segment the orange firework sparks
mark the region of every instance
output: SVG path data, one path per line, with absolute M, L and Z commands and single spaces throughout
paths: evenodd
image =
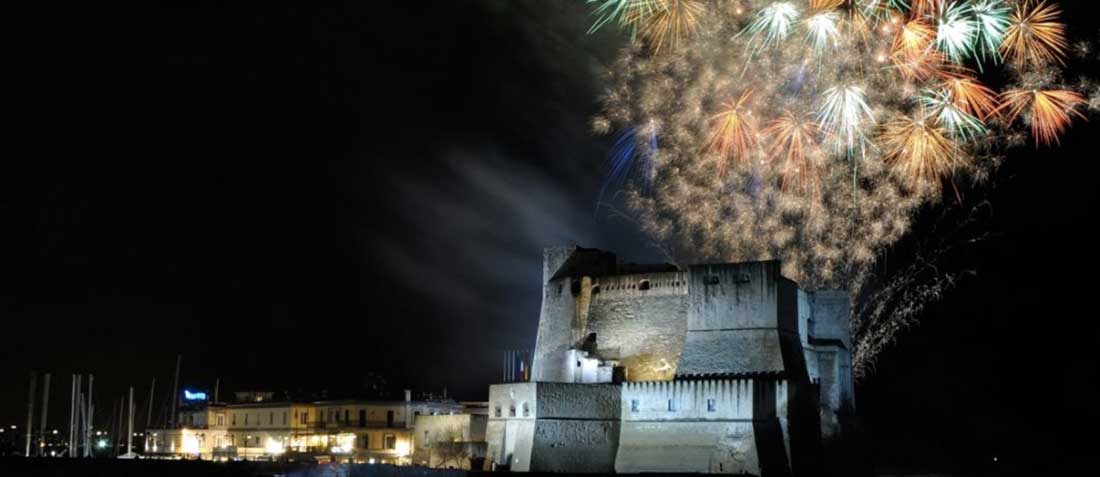
M 891 59 L 895 67 L 903 78 L 910 81 L 922 81 L 944 73 L 943 69 L 949 66 L 943 55 L 937 50 L 927 50 L 921 54 L 913 56 L 903 55 L 892 55 Z
M 1026 64 L 1036 67 L 1041 67 L 1048 63 L 1055 62 L 1061 64 L 1068 48 L 1064 25 L 1056 20 L 1062 11 L 1055 5 L 1049 5 L 1044 1 L 1036 5 L 1032 0 L 1028 0 L 1018 5 L 1012 17 L 1001 47 L 1002 54 L 1010 58 L 1019 66 Z
M 717 154 L 719 175 L 723 174 L 726 163 L 731 157 L 737 160 L 743 158 L 746 152 L 756 144 L 756 129 L 751 112 L 746 106 L 751 96 L 752 90 L 744 92 L 737 101 L 731 101 L 723 104 L 723 111 L 711 118 L 713 125 L 707 147 L 708 152 Z
M 673 49 L 676 45 L 695 32 L 698 28 L 699 18 L 704 9 L 703 3 L 699 0 L 657 0 L 656 5 L 656 11 L 647 18 L 645 23 L 640 30 L 641 36 L 650 46 L 655 54 L 665 48 Z
M 933 26 L 919 18 L 915 18 L 905 23 L 899 30 L 894 40 L 892 48 L 892 54 L 896 55 L 913 56 L 921 56 L 931 49 L 933 42 L 936 37 L 936 32 Z
M 1036 142 L 1036 147 L 1043 145 L 1058 144 L 1060 135 L 1071 125 L 1073 114 L 1085 120 L 1086 118 L 1077 108 L 1088 103 L 1084 97 L 1076 92 L 1064 90 L 1052 90 L 1020 89 L 1005 92 L 1002 96 L 1003 105 L 998 110 L 1006 110 L 1006 116 L 1009 123 L 1013 122 L 1022 114 L 1027 112 L 1030 117 L 1032 132 Z
M 885 160 L 894 166 L 896 171 L 912 183 L 919 181 L 932 184 L 953 171 L 963 161 L 955 152 L 957 148 L 945 131 L 921 111 L 916 117 L 901 115 L 884 125 L 882 132 L 879 137 L 879 144 L 883 150 Z
M 890 58 L 902 76 L 908 80 L 924 80 L 938 73 L 945 62 L 942 53 L 932 47 L 936 35 L 935 30 L 931 25 L 921 19 L 914 19 L 907 22 L 900 28 L 895 36 L 891 51 Z
M 836 9 L 846 2 L 846 0 L 809 0 L 810 12 L 816 12 L 827 11 Z
M 952 101 L 959 110 L 985 121 L 996 111 L 998 106 L 997 93 L 990 88 L 982 84 L 970 76 L 946 74 L 942 86 L 950 93 Z
M 807 154 L 816 146 L 814 139 L 819 131 L 814 115 L 810 113 L 800 115 L 786 110 L 780 117 L 770 123 L 763 131 L 764 135 L 772 138 L 770 146 L 771 163 L 783 157 L 781 188 L 786 189 L 789 180 L 797 174 L 800 189 L 805 192 L 808 186 L 814 188 L 818 172 L 812 156 Z
M 921 17 L 922 16 L 931 16 L 939 12 L 945 0 L 911 0 L 911 10 L 915 16 Z

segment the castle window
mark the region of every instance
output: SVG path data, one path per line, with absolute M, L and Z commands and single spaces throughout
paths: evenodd
M 675 399 L 672 399 L 668 400 L 668 411 L 671 412 L 677 412 L 679 409 L 678 403 Z
M 598 285 L 594 285 L 592 288 L 592 293 L 593 295 L 601 293 L 600 292 L 600 286 Z
M 649 290 L 650 288 L 650 284 L 649 280 L 642 280 L 639 285 L 638 289 L 641 290 Z
M 635 399 L 631 399 L 631 412 L 638 412 L 639 410 L 639 400 Z
M 495 409 L 495 416 L 497 417 L 501 417 L 502 415 L 502 411 L 501 406 L 496 406 Z
M 581 285 L 580 281 L 572 281 L 571 286 L 571 292 L 574 297 L 578 296 L 580 293 L 581 289 Z
M 524 402 L 522 406 L 523 411 L 523 415 L 524 417 L 528 417 L 530 415 L 530 411 L 528 403 Z
M 707 399 L 706 403 L 707 405 L 707 411 L 710 412 L 716 412 L 716 404 L 715 399 Z
M 516 408 L 514 404 L 510 406 L 510 417 L 515 417 L 516 415 Z

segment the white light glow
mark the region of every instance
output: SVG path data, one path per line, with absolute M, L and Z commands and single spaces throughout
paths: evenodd
M 181 452 L 185 454 L 191 454 L 196 455 L 200 453 L 200 443 L 198 437 L 193 435 L 188 434 L 184 434 L 182 438 Z
M 409 445 L 407 442 L 403 441 L 396 444 L 396 453 L 400 456 L 407 456 L 409 453 Z
M 265 452 L 269 454 L 275 455 L 279 455 L 285 453 L 285 448 L 281 442 L 275 439 L 269 438 L 265 444 Z

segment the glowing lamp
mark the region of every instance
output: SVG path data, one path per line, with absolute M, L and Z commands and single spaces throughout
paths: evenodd
M 281 442 L 274 439 L 269 438 L 265 443 L 265 452 L 272 455 L 279 455 L 284 453 L 285 449 Z
M 404 441 L 397 443 L 395 447 L 396 453 L 400 456 L 407 456 L 409 453 L 409 444 Z
M 182 438 L 181 452 L 185 454 L 192 454 L 196 455 L 200 453 L 200 447 L 199 440 L 197 436 L 185 434 Z

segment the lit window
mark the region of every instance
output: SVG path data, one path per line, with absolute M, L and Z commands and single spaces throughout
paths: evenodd
M 396 439 L 395 435 L 391 434 L 386 434 L 384 437 L 384 449 L 392 450 L 396 448 Z
M 706 403 L 708 412 L 716 412 L 716 404 L 715 399 L 707 399 Z
M 640 405 L 639 400 L 635 399 L 631 399 L 631 412 L 638 412 L 639 410 Z

